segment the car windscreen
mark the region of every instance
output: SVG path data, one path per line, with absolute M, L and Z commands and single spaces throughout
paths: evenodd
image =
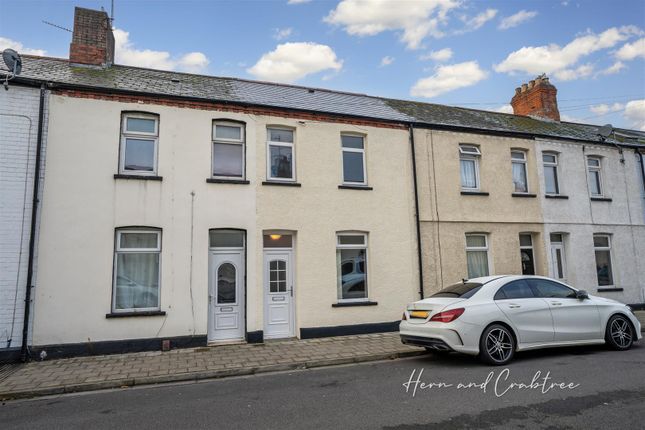
M 430 297 L 441 297 L 462 298 L 466 299 L 471 297 L 481 288 L 483 284 L 479 283 L 465 282 L 460 282 L 462 283 L 457 283 L 445 288 L 434 294 Z

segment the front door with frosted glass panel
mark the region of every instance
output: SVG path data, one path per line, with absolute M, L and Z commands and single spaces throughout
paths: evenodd
M 292 251 L 271 251 L 265 250 L 264 261 L 265 319 L 264 338 L 275 338 L 294 337 L 295 328 L 293 303 L 294 305 L 292 273 L 291 267 L 292 255 Z
M 210 257 L 209 319 L 208 341 L 242 340 L 244 336 L 244 268 L 242 251 L 228 251 L 224 252 L 212 251 Z

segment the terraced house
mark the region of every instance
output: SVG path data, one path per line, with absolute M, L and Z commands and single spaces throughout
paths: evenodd
M 496 273 L 536 273 L 560 278 L 589 291 L 632 303 L 645 302 L 642 280 L 645 276 L 645 175 L 640 151 L 645 151 L 645 134 L 620 129 L 607 134 L 597 127 L 526 116 L 557 114 L 555 90 L 543 77 L 518 91 L 517 116 L 301 87 L 144 69 L 113 64 L 114 44 L 106 13 L 77 8 L 69 59 L 23 56 L 23 74 L 13 79 L 9 92 L 42 85 L 47 95 L 47 152 L 37 247 L 39 262 L 33 287 L 32 354 L 69 355 L 290 338 L 395 330 L 404 305 L 463 278 Z M 532 103 L 543 91 L 553 96 L 540 105 Z

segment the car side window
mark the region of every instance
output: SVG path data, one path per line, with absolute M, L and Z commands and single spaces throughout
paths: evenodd
M 527 281 L 536 296 L 542 298 L 576 298 L 576 294 L 574 290 L 563 285 L 555 282 L 542 279 L 528 279 Z
M 500 288 L 497 292 L 494 297 L 495 300 L 515 299 L 528 298 L 534 298 L 535 296 L 532 290 L 526 282 L 525 280 L 517 280 L 509 283 Z

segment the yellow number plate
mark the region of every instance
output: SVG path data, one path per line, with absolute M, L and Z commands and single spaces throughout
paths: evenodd
M 410 317 L 413 318 L 422 318 L 424 319 L 428 317 L 429 313 L 428 311 L 411 311 L 410 313 Z

